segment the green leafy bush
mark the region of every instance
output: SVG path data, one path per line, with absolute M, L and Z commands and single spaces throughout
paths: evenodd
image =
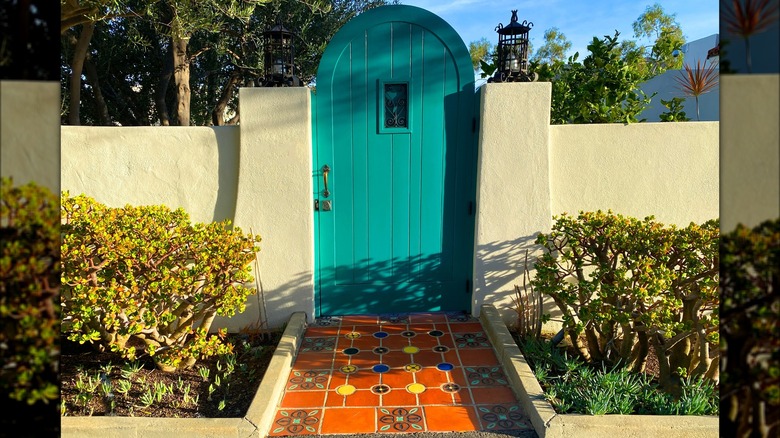
M 651 345 L 659 360 L 661 386 L 668 391 L 678 393 L 683 378 L 687 376 L 705 376 L 715 379 L 718 369 L 718 220 L 711 220 L 701 225 L 691 224 L 684 228 L 666 227 L 649 217 L 641 220 L 599 211 L 580 213 L 577 219 L 566 214 L 557 217 L 550 234 L 539 234 L 536 242 L 548 250 L 536 263 L 537 276 L 533 282 L 534 289 L 551 297 L 561 312 L 564 329 L 584 361 L 606 361 L 628 367 L 633 373 L 644 370 Z
M 4 178 L 0 182 L 0 390 L 14 399 L 32 404 L 39 401 L 46 402 L 59 398 L 57 374 L 59 355 L 59 320 L 60 236 L 58 222 L 59 207 L 57 197 L 47 189 L 31 183 L 18 187 L 13 187 L 12 179 Z
M 670 100 L 661 100 L 661 104 L 668 109 L 668 111 L 660 114 L 659 119 L 663 122 L 675 122 L 690 121 L 685 112 L 683 111 L 685 98 L 675 97 Z
M 780 217 L 751 228 L 740 225 L 734 230 L 721 236 L 721 290 L 723 303 L 721 313 L 721 347 L 724 358 L 721 378 L 722 410 L 721 429 L 725 436 L 776 436 L 780 427 L 780 340 L 780 239 Z
M 640 414 L 667 415 L 719 415 L 718 392 L 714 382 L 701 378 L 687 378 L 682 380 L 680 395 L 676 397 L 661 391 L 650 375 L 642 373 L 635 373 L 623 367 L 615 366 L 608 370 L 604 364 L 597 368 L 587 364 L 577 357 L 570 357 L 565 351 L 541 339 L 529 337 L 520 340 L 518 343 L 545 392 L 545 397 L 559 413 L 574 413 L 594 415 L 619 414 L 623 415 Z
M 208 333 L 216 315 L 229 316 L 244 311 L 247 297 L 253 290 L 243 285 L 252 280 L 249 264 L 254 258 L 260 237 L 242 234 L 239 228 L 229 229 L 229 223 L 191 224 L 188 216 L 181 208 L 173 211 L 164 206 L 109 208 L 85 196 L 69 197 L 65 192 L 62 197 L 63 245 L 63 312 L 64 328 L 70 340 L 96 343 L 99 348 L 118 352 L 128 359 L 136 358 L 139 346 L 154 358 L 159 368 L 166 370 L 193 366 L 198 358 L 232 352 L 232 346 L 221 341 L 222 331 L 215 335 Z

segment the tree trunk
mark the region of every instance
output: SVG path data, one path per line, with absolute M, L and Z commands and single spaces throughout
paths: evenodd
M 239 73 L 233 73 L 230 77 L 223 91 L 212 112 L 212 119 L 213 125 L 218 126 L 225 125 L 225 115 L 224 113 L 231 96 L 232 96 L 232 91 L 234 87 L 238 82 L 240 78 Z
M 85 61 L 85 73 L 87 80 L 92 87 L 95 95 L 95 100 L 98 117 L 100 125 L 104 126 L 108 126 L 112 125 L 107 105 L 103 96 L 100 86 L 98 73 L 94 63 L 92 63 L 89 54 Z
M 190 126 L 190 102 L 191 92 L 189 84 L 190 80 L 189 60 L 187 58 L 187 51 L 188 39 L 182 38 L 174 38 L 172 42 L 173 51 L 173 68 L 177 94 L 177 115 L 179 126 Z
M 173 51 L 170 45 L 167 50 L 166 56 L 164 56 L 165 63 L 162 71 L 160 77 L 155 95 L 155 102 L 160 120 L 160 124 L 163 126 L 170 126 L 170 118 L 166 101 L 166 96 L 168 87 L 173 71 L 173 57 L 171 54 Z
M 90 22 L 83 25 L 78 39 L 75 45 L 73 58 L 71 64 L 70 89 L 70 97 L 68 123 L 71 125 L 80 125 L 80 111 L 81 89 L 81 77 L 89 45 L 94 29 L 94 23 Z

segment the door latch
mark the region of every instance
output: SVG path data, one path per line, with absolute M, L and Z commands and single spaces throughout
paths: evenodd
M 317 211 L 331 211 L 332 209 L 332 201 L 330 200 L 326 200 L 320 201 L 319 199 L 315 199 L 314 202 L 314 210 Z

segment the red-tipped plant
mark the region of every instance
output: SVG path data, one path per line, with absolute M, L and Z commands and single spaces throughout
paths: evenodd
M 725 25 L 728 32 L 741 37 L 745 42 L 746 56 L 747 72 L 751 74 L 752 68 L 749 39 L 752 35 L 760 33 L 765 31 L 777 23 L 779 18 L 778 13 L 779 5 L 777 0 L 723 0 L 721 3 L 721 20 Z
M 707 65 L 706 60 L 704 67 L 698 59 L 694 69 L 689 64 L 685 64 L 680 76 L 674 78 L 685 95 L 695 97 L 696 106 L 697 120 L 700 120 L 699 109 L 699 96 L 707 93 L 713 90 L 719 84 L 719 71 L 716 63 L 710 63 Z

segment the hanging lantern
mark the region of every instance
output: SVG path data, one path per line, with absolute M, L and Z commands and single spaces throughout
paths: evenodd
M 499 36 L 497 50 L 497 68 L 493 77 L 489 79 L 489 82 L 533 82 L 538 78 L 535 73 L 528 73 L 528 53 L 529 37 L 528 35 L 533 23 L 524 20 L 522 23 L 518 23 L 517 10 L 512 10 L 511 22 L 505 27 L 500 22 L 496 29 Z
M 301 86 L 300 80 L 294 73 L 294 55 L 293 34 L 281 24 L 277 24 L 263 33 L 264 41 L 264 75 L 263 86 L 271 87 L 288 86 Z

